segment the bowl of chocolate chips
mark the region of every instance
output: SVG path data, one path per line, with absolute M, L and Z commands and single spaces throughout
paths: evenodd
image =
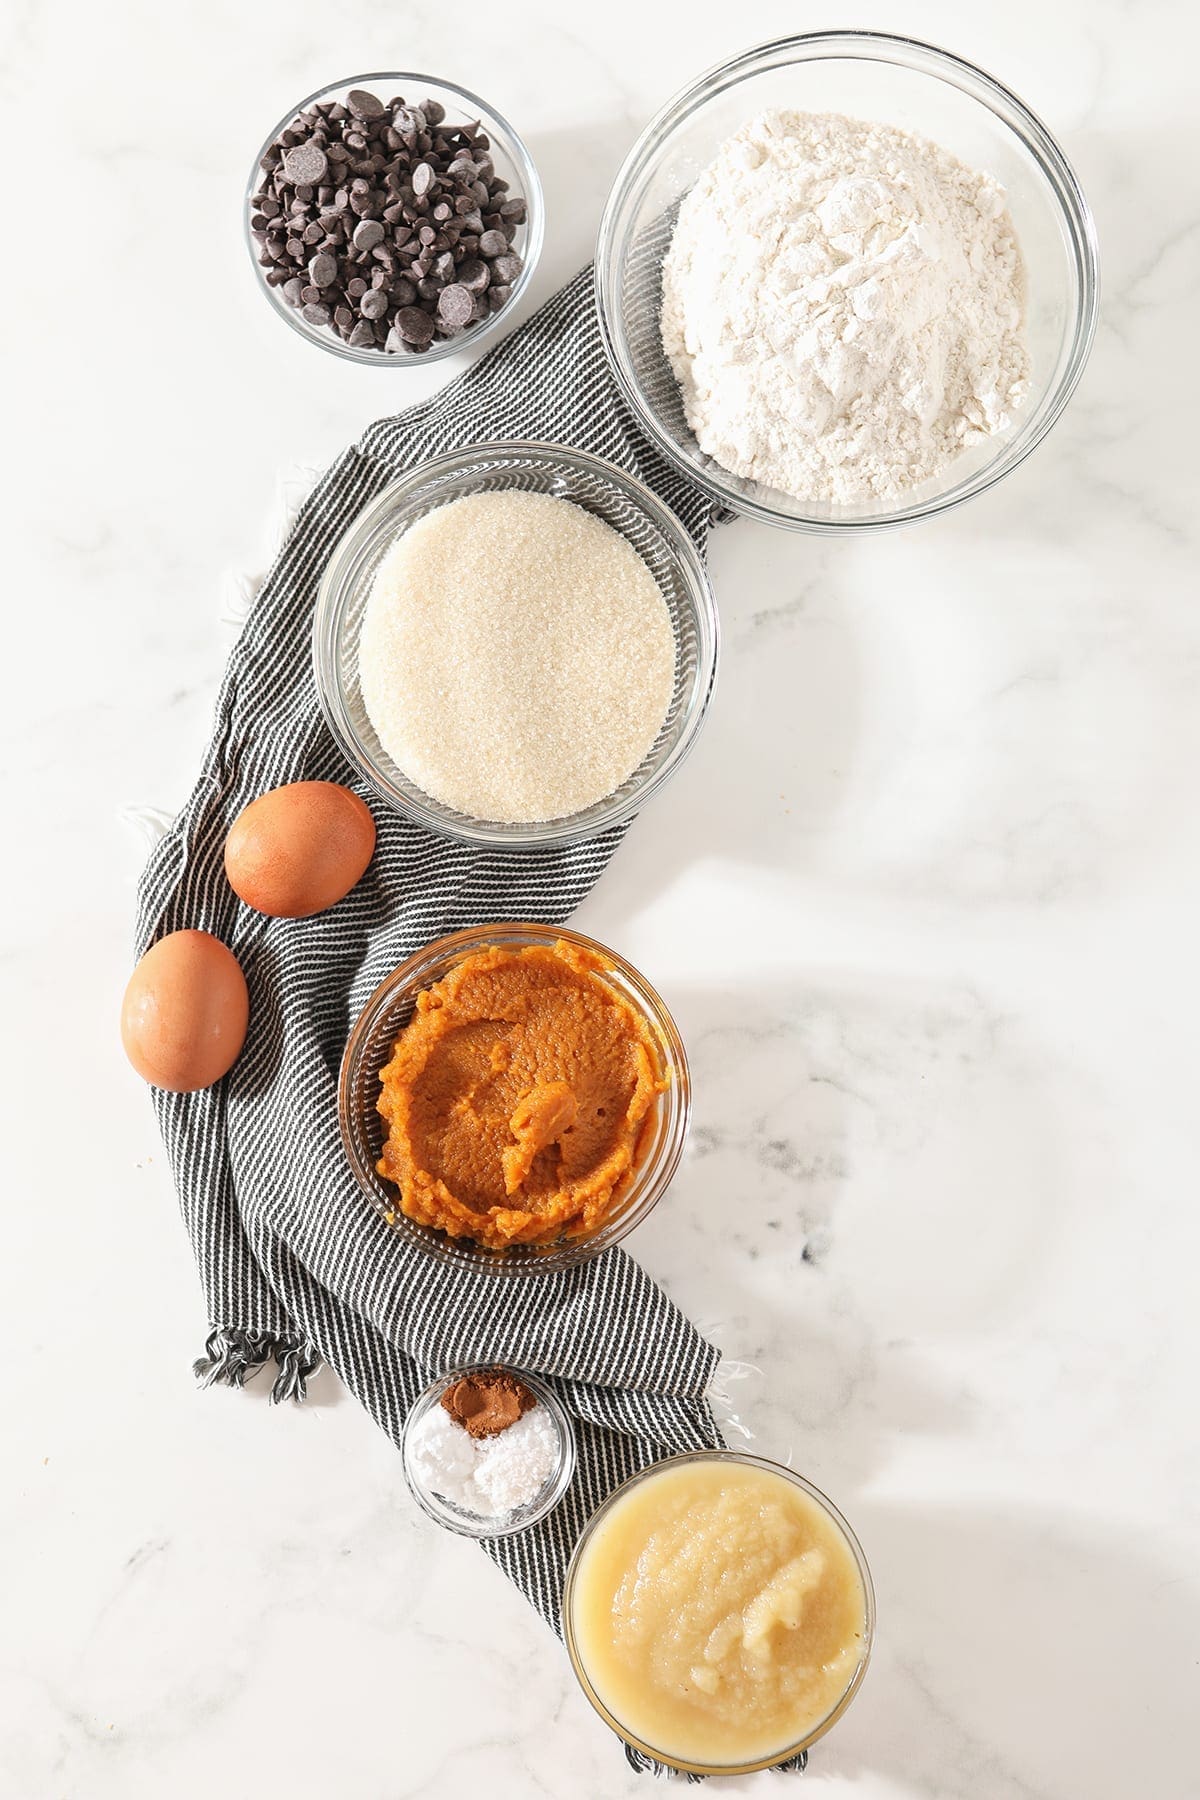
M 308 340 L 351 361 L 397 366 L 433 360 L 477 344 L 495 330 L 523 292 L 537 262 L 543 235 L 543 200 L 537 172 L 521 139 L 505 119 L 472 93 L 436 78 L 414 73 L 372 73 L 324 87 L 290 109 L 268 135 L 253 164 L 245 204 L 247 238 L 260 287 L 280 317 Z

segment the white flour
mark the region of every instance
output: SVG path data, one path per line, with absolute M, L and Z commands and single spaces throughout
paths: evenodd
M 1024 268 L 1002 188 L 928 140 L 889 126 L 790 111 L 763 114 L 730 138 L 684 200 L 664 268 L 662 342 L 682 391 L 687 418 L 701 449 L 730 471 L 811 501 L 844 503 L 893 498 L 942 470 L 961 450 L 1005 429 L 1027 393 L 1029 364 L 1024 338 Z

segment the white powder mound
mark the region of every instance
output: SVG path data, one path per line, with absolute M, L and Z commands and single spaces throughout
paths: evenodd
M 481 1453 L 475 1471 L 475 1487 L 484 1504 L 479 1510 L 500 1516 L 532 1501 L 542 1490 L 557 1462 L 559 1449 L 557 1432 L 544 1407 L 537 1406 L 526 1413 L 496 1437 L 480 1441 Z
M 928 140 L 900 129 L 837 116 L 775 111 L 759 116 L 729 139 L 682 202 L 663 277 L 662 343 L 682 392 L 686 416 L 701 449 L 728 470 L 808 501 L 839 503 L 894 499 L 939 472 L 968 447 L 1005 430 L 1028 392 L 1024 267 L 1002 188 Z
M 665 599 L 648 567 L 626 539 L 593 514 L 565 500 L 515 489 L 462 497 L 428 514 L 404 532 L 377 570 L 360 637 L 359 664 L 364 705 L 382 744 L 399 768 L 428 795 L 468 815 L 508 824 L 547 821 L 576 812 L 611 794 L 637 768 L 658 737 L 674 690 L 675 638 Z
M 475 1439 L 441 1405 L 432 1406 L 410 1433 L 407 1450 L 410 1469 L 421 1486 L 466 1512 L 481 1518 L 499 1518 L 537 1499 L 557 1463 L 559 1448 L 557 1431 L 544 1406 L 535 1406 L 495 1437 Z

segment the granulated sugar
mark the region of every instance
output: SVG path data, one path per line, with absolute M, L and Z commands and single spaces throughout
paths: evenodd
M 547 495 L 508 490 L 461 497 L 427 515 L 405 531 L 377 570 L 360 638 L 359 663 L 364 704 L 382 745 L 400 769 L 429 796 L 469 815 L 499 823 L 549 821 L 579 811 L 618 789 L 654 745 L 670 703 L 674 678 L 674 636 L 666 602 L 646 563 L 620 534 L 581 506 Z

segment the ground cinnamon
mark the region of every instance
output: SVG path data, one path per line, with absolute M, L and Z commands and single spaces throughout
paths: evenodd
M 474 1438 L 492 1437 L 505 1430 L 537 1404 L 535 1395 L 508 1371 L 494 1367 L 465 1376 L 442 1395 L 441 1405 Z

